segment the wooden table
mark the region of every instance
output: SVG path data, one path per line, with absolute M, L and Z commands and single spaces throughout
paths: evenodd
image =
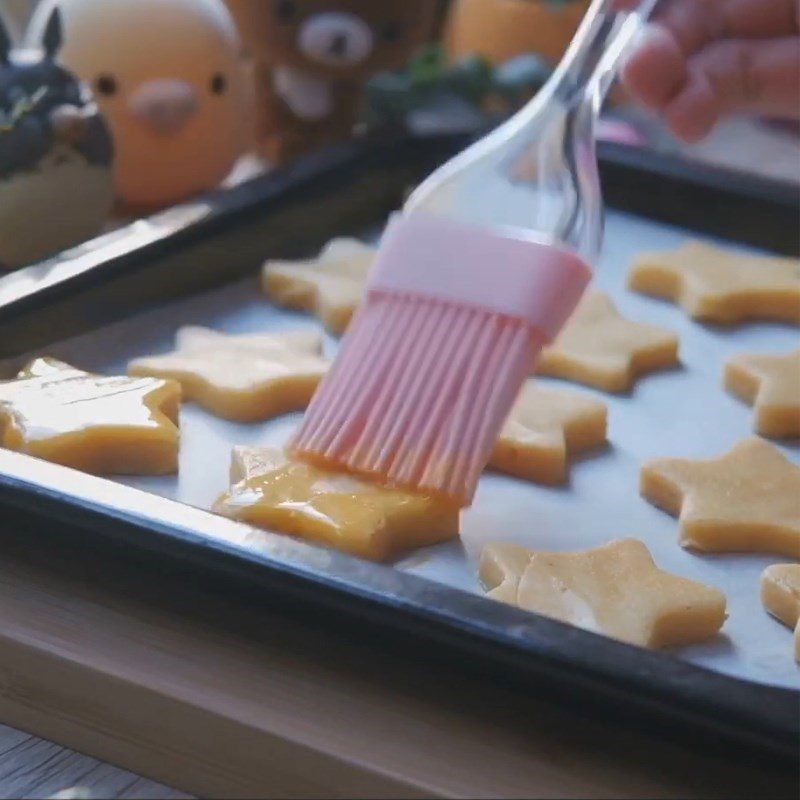
M 354 633 L 345 639 L 323 626 L 299 625 L 290 610 L 264 606 L 230 588 L 204 586 L 204 577 L 132 555 L 78 552 L 67 538 L 0 530 L 0 720 L 168 785 L 200 796 L 257 797 L 718 797 L 762 797 L 766 786 L 777 796 L 796 797 L 797 776 L 704 756 L 708 743 L 694 741 L 684 747 L 533 699 L 427 657 L 424 651 L 389 652 Z M 5 733 L 0 751 L 0 796 L 44 796 L 39 789 L 60 787 L 53 775 L 68 765 L 62 784 L 102 776 L 102 766 L 43 744 Z M 112 770 L 94 785 L 109 796 L 146 796 L 154 787 Z
M 79 753 L 0 724 L 0 798 L 49 797 L 68 788 L 79 786 L 89 790 L 93 796 L 101 798 L 137 798 L 141 800 L 163 798 L 181 798 L 187 795 Z

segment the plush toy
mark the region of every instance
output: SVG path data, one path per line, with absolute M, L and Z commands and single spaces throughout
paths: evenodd
M 11 32 L 12 36 L 12 41 L 16 41 L 14 34 L 24 31 L 31 14 L 36 4 L 36 0 L 2 0 L 0 3 L 0 15 L 3 19 L 7 30 Z
M 365 83 L 377 72 L 401 67 L 430 34 L 437 7 L 431 0 L 404 0 L 400 2 L 378 2 L 374 0 L 251 0 L 267 19 L 255 17 L 262 40 L 259 52 L 269 68 L 268 80 L 264 81 L 264 101 L 267 109 L 267 123 L 272 141 L 271 156 L 279 163 L 321 146 L 351 137 Z
M 122 205 L 134 208 L 151 208 L 171 204 L 218 185 L 230 171 L 246 146 L 244 75 L 240 61 L 241 44 L 232 18 L 221 0 L 44 0 L 31 21 L 31 31 L 34 36 L 55 4 L 63 11 L 65 30 L 64 62 L 93 87 L 111 126 L 117 147 L 115 178 L 117 196 Z
M 81 242 L 99 233 L 110 212 L 113 199 L 112 168 L 113 147 L 109 131 L 88 89 L 56 61 L 62 40 L 61 17 L 56 9 L 47 18 L 35 49 L 12 51 L 9 33 L 0 20 L 0 267 L 10 269 L 36 261 Z

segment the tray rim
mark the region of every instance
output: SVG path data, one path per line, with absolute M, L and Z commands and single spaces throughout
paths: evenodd
M 228 189 L 215 190 L 102 235 L 46 260 L 0 276 L 0 317 L 13 316 L 31 306 L 38 307 L 61 296 L 66 292 L 79 290 L 101 272 L 112 274 L 146 260 L 143 254 L 159 254 L 163 249 L 182 246 L 189 240 L 208 235 L 248 208 L 282 202 L 286 195 L 307 192 L 322 175 L 355 166 L 370 168 L 392 149 L 392 158 L 403 158 L 420 151 L 431 151 L 443 155 L 456 152 L 474 140 L 477 134 L 473 132 L 424 136 L 405 136 L 389 139 L 358 140 L 326 150 Z M 763 201 L 796 216 L 800 213 L 800 186 L 772 178 L 740 172 L 644 148 L 608 142 L 598 142 L 598 152 L 607 205 L 618 206 L 613 195 L 609 198 L 607 175 L 642 173 L 659 182 L 659 193 L 666 196 L 671 189 L 687 187 L 746 203 Z M 137 246 L 137 233 L 143 223 L 162 228 L 143 246 Z M 794 237 L 783 239 L 783 249 L 800 255 L 800 229 Z M 188 214 L 186 209 L 208 207 L 208 213 Z M 12 277 L 20 285 L 10 290 L 6 284 Z M 101 257 L 107 248 L 113 255 L 104 261 Z M 741 243 L 741 238 L 726 237 Z
M 264 555 L 218 541 L 215 531 L 252 529 L 198 510 L 118 484 L 0 449 L 0 510 L 3 516 L 42 526 L 64 517 L 89 536 L 98 536 L 237 576 L 273 596 L 288 593 L 313 606 L 320 602 L 340 613 L 429 639 L 520 674 L 527 689 L 535 682 L 557 687 L 569 671 L 573 693 L 586 697 L 596 694 L 601 706 L 618 710 L 621 703 L 635 714 L 681 729 L 714 734 L 724 743 L 784 761 L 796 759 L 800 728 L 800 692 L 734 678 L 660 654 L 633 647 L 421 578 L 273 534 L 256 533 L 274 540 Z M 167 248 L 180 248 L 189 239 L 208 236 L 258 203 L 281 203 L 286 194 L 302 192 L 321 175 L 381 161 L 374 143 L 354 143 L 230 190 L 207 196 L 211 214 L 190 222 L 142 248 L 132 247 L 81 272 L 71 271 L 69 253 L 45 263 L 45 271 L 63 272 L 37 289 L 33 284 L 0 302 L 0 320 L 46 310 L 51 303 L 66 296 L 79 296 L 85 287 L 97 281 L 112 281 L 133 262 L 143 263 Z M 674 159 L 614 146 L 605 148 L 605 168 L 649 175 L 650 180 L 699 187 L 751 202 L 776 204 L 791 213 L 800 206 L 800 194 L 778 182 L 714 169 L 674 168 Z M 427 147 L 441 155 L 464 144 L 464 136 L 448 136 L 397 144 L 409 155 Z M 161 520 L 135 508 L 144 496 L 163 513 Z M 22 271 L 34 275 L 43 270 L 41 264 Z
M 9 522 L 51 530 L 53 522 L 67 518 L 70 529 L 85 532 L 89 544 L 94 537 L 128 547 L 133 544 L 149 553 L 194 564 L 197 568 L 245 580 L 267 598 L 294 598 L 312 610 L 317 606 L 393 631 L 427 639 L 503 670 L 511 669 L 529 690 L 534 679 L 541 689 L 558 687 L 569 673 L 570 702 L 585 701 L 620 714 L 620 702 L 629 710 L 675 727 L 715 736 L 725 752 L 730 747 L 787 763 L 798 759 L 800 691 L 742 680 L 685 661 L 666 653 L 639 648 L 420 577 L 236 522 L 167 498 L 21 454 L 0 450 L 0 508 Z M 250 535 L 263 542 L 262 553 L 244 545 Z

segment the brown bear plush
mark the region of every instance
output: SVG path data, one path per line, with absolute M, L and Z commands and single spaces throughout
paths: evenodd
M 265 122 L 268 139 L 267 153 L 274 162 L 280 163 L 325 145 L 347 139 L 352 133 L 364 85 L 376 72 L 402 67 L 416 49 L 430 36 L 437 5 L 429 0 L 266 0 L 255 0 L 258 18 L 257 26 L 262 40 L 258 49 L 268 68 L 261 92 L 266 109 Z

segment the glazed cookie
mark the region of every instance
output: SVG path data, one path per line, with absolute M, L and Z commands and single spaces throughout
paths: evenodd
M 301 332 L 282 335 L 260 335 L 230 336 L 206 329 L 189 328 L 180 330 L 177 337 L 178 349 L 166 355 L 145 357 L 132 361 L 128 367 L 129 374 L 172 379 L 181 384 L 184 400 L 194 401 L 218 416 L 235 421 L 248 422 L 263 420 L 306 407 L 328 367 L 328 363 L 318 355 L 322 342 L 317 335 Z
M 331 333 L 339 335 L 345 331 L 353 314 L 360 304 L 365 288 L 367 276 L 376 254 L 376 248 L 364 244 L 356 239 L 342 238 L 331 241 L 316 259 L 301 262 L 269 261 L 263 266 L 262 279 L 265 292 L 275 304 L 289 308 L 304 310 L 316 315 Z
M 725 365 L 724 380 L 725 388 L 755 408 L 755 431 L 763 436 L 776 437 L 800 437 L 800 349 L 786 354 L 756 355 L 739 355 Z
M 326 472 L 301 462 L 291 460 L 279 449 L 238 447 L 233 452 L 230 490 L 219 499 L 213 509 L 215 513 L 261 527 L 290 534 L 314 543 L 324 544 L 367 559 L 384 560 L 399 552 L 456 538 L 459 531 L 459 508 L 434 498 L 365 482 L 350 476 Z
M 639 646 L 655 648 L 690 644 L 712 638 L 725 621 L 726 597 L 716 589 L 665 572 L 657 568 L 646 546 L 636 539 L 615 541 L 601 547 L 574 553 L 535 552 L 511 545 L 489 545 L 483 551 L 480 563 L 480 577 L 490 597 L 557 620 Z
M 772 565 L 763 572 L 761 579 L 761 598 L 765 609 L 776 618 L 789 627 L 794 629 L 794 658 L 800 663 L 800 564 Z
M 678 363 L 678 337 L 672 332 L 650 324 L 632 322 L 620 316 L 609 297 L 603 293 L 594 292 L 586 295 L 565 328 L 552 344 L 543 350 L 537 368 L 538 373 L 568 380 L 616 393 L 630 391 L 638 375 L 673 366 Z
M 629 287 L 634 291 L 667 299 L 680 304 L 692 318 L 731 325 L 749 319 L 770 319 L 800 323 L 800 259 L 750 255 L 690 240 L 676 250 L 640 254 L 635 260 L 629 275 Z
M 527 480 L 547 484 L 563 483 L 566 479 L 568 454 L 577 453 L 602 446 L 606 439 L 607 411 L 605 404 L 586 395 L 566 390 L 543 388 L 529 381 L 524 387 L 502 430 L 489 462 L 490 468 Z
M 680 539 L 682 546 L 696 550 L 714 552 L 753 552 L 776 553 L 800 559 L 800 468 L 784 457 L 777 448 L 761 439 L 753 437 L 739 443 L 727 454 L 712 460 L 660 459 L 646 463 L 641 470 L 641 492 L 648 501 L 680 519 Z
M 42 358 L 32 362 L 12 381 L 0 383 L 0 443 L 3 447 L 88 472 L 99 474 L 158 475 L 176 473 L 178 466 L 179 431 L 177 425 L 181 386 L 176 382 L 149 378 L 107 377 L 89 374 L 54 359 Z

